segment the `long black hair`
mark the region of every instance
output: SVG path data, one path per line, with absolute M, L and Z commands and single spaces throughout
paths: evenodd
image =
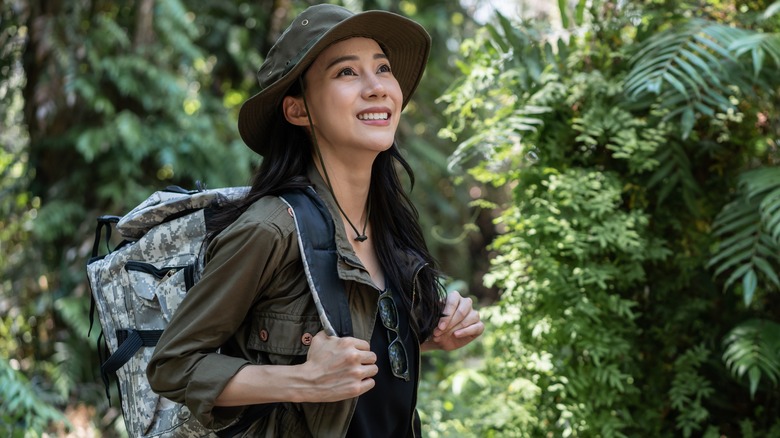
M 442 313 L 444 305 L 439 271 L 436 262 L 428 250 L 419 222 L 419 215 L 405 191 L 398 174 L 398 167 L 403 168 L 414 186 L 413 171 L 395 143 L 387 150 L 379 153 L 373 164 L 369 197 L 373 205 L 370 214 L 375 251 L 389 286 L 394 290 L 401 291 L 405 306 L 411 316 L 410 320 L 421 342 L 430 336 Z M 232 223 L 252 204 L 264 196 L 278 195 L 287 190 L 311 185 L 306 176 L 313 159 L 313 148 L 311 138 L 303 128 L 290 124 L 285 118 L 279 105 L 269 136 L 269 148 L 254 174 L 250 190 L 244 198 L 214 215 L 215 235 Z M 401 260 L 410 258 L 420 260 L 412 278 L 406 278 L 409 268 L 401 265 Z M 300 95 L 300 86 L 293 86 L 286 94 L 292 96 Z M 399 252 L 405 253 L 408 257 L 399 257 Z

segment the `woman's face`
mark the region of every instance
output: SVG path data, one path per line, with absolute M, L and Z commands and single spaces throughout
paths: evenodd
M 338 42 L 328 47 L 318 56 L 305 75 L 305 94 L 320 149 L 338 154 L 358 154 L 366 152 L 375 154 L 389 148 L 393 143 L 400 116 L 403 98 L 401 89 L 392 72 L 390 62 L 374 39 L 356 37 Z

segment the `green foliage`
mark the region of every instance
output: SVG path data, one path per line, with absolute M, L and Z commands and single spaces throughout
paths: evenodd
M 633 58 L 633 65 L 625 80 L 625 92 L 634 99 L 641 100 L 649 95 L 658 95 L 656 105 L 666 111 L 665 119 L 679 117 L 682 138 L 687 138 L 693 129 L 697 114 L 713 117 L 717 111 L 724 113 L 736 108 L 731 96 L 740 91 L 749 92 L 751 84 L 762 75 L 771 75 L 780 64 L 780 35 L 757 33 L 724 24 L 701 19 L 694 19 L 678 23 L 647 39 Z M 743 55 L 749 55 L 752 62 L 752 72 L 744 68 Z M 765 66 L 767 57 L 774 65 Z M 763 86 L 771 86 L 765 82 Z
M 724 340 L 725 351 L 722 358 L 732 373 L 739 378 L 743 378 L 747 374 L 750 386 L 750 395 L 754 397 L 763 376 L 772 382 L 773 388 L 777 386 L 780 375 L 780 324 L 772 321 L 762 320 L 748 320 L 731 330 Z
M 578 27 L 560 38 L 537 22 L 513 23 L 499 16 L 472 41 L 464 42 L 458 65 L 464 76 L 442 97 L 450 123 L 439 135 L 461 141 L 450 165 L 465 168 L 474 180 L 503 191 L 488 201 L 501 207 L 494 224 L 500 233 L 491 246 L 495 255 L 485 283 L 501 288 L 501 300 L 487 312 L 483 359 L 472 366 L 492 384 L 475 387 L 462 397 L 446 394 L 451 406 L 476 401 L 480 412 L 465 420 L 456 407 L 436 418 L 441 431 L 469 430 L 476 436 L 730 436 L 749 429 L 755 436 L 778 429 L 776 351 L 774 329 L 744 323 L 755 318 L 777 320 L 777 199 L 778 121 L 767 116 L 777 111 L 777 26 L 743 15 L 732 14 L 732 2 L 707 2 L 706 7 L 670 2 L 576 2 L 574 14 L 561 2 L 565 28 Z M 504 411 L 510 405 L 518 414 L 498 417 L 486 413 Z M 738 384 L 746 373 L 753 389 Z M 737 295 L 730 290 L 741 279 Z M 445 366 L 442 375 L 455 372 Z M 748 28 L 760 21 L 762 28 Z M 531 152 L 538 160 L 525 159 Z
M 24 375 L 12 368 L 6 359 L 0 359 L 0 397 L 3 401 L 0 411 L 0 428 L 5 436 L 16 437 L 27 437 L 30 432 L 45 430 L 52 421 L 64 421 L 62 413 L 52 407 L 50 403 L 41 398 Z
M 729 274 L 724 287 L 728 288 L 738 280 L 742 279 L 742 289 L 745 305 L 749 306 L 754 299 L 759 275 L 776 293 L 780 288 L 780 280 L 776 272 L 780 266 L 780 188 L 780 168 L 762 168 L 743 173 L 740 177 L 740 196 L 721 211 L 713 225 L 714 230 L 713 234 L 721 238 L 717 252 L 710 261 L 710 266 L 716 267 L 714 275 Z
M 88 340 L 89 291 L 85 283 L 84 268 L 96 215 L 108 212 L 121 213 L 160 186 L 175 183 L 191 187 L 198 178 L 214 185 L 245 184 L 252 164 L 251 153 L 237 140 L 231 108 L 223 105 L 223 97 L 234 74 L 228 61 L 220 64 L 202 48 L 205 31 L 198 19 L 207 20 L 223 11 L 216 2 L 199 2 L 193 13 L 180 2 L 136 2 L 124 5 L 101 1 L 40 5 L 21 0 L 3 3 L 0 60 L 0 247 L 0 306 L 1 356 L 11 358 L 13 368 L 6 368 L 2 375 L 3 422 L 15 436 L 35 436 L 54 429 L 63 431 L 63 414 L 90 405 L 101 406 L 101 415 L 88 418 L 97 425 L 101 419 L 116 420 L 116 414 L 104 416 L 105 395 L 97 377 L 96 329 Z M 258 18 L 267 13 L 261 4 L 234 13 Z M 254 41 L 247 39 L 240 55 L 231 58 L 235 64 L 249 57 Z M 225 20 L 231 27 L 244 28 L 243 20 Z M 239 79 L 235 91 L 246 95 L 245 84 Z
M 643 94 L 659 94 L 659 105 L 665 109 L 675 108 L 666 117 L 681 117 L 682 137 L 687 138 L 693 128 L 696 111 L 712 116 L 716 111 L 725 112 L 733 106 L 728 98 L 731 93 L 728 83 L 724 83 L 723 76 L 733 72 L 724 72 L 726 62 L 731 66 L 738 66 L 737 59 L 726 49 L 730 44 L 744 36 L 744 30 L 699 20 L 693 20 L 671 28 L 649 39 L 644 47 L 635 56 L 635 64 L 626 79 L 625 86 L 626 92 L 635 99 L 641 98 Z
M 699 431 L 709 416 L 709 411 L 704 407 L 704 403 L 715 391 L 710 381 L 700 374 L 701 365 L 707 360 L 711 353 L 706 347 L 699 345 L 688 350 L 675 360 L 674 367 L 675 374 L 669 393 L 671 407 L 679 412 L 676 421 L 676 428 L 682 431 L 684 437 L 690 437 L 694 431 Z
M 431 32 L 435 45 L 425 78 L 399 129 L 399 139 L 418 175 L 414 196 L 426 230 L 441 225 L 429 241 L 448 271 L 467 277 L 490 250 L 487 287 L 502 289 L 501 301 L 482 310 L 488 328 L 481 342 L 453 356 L 432 355 L 419 397 L 426 436 L 780 436 L 777 386 L 778 248 L 780 241 L 778 78 L 780 2 L 558 1 L 562 27 L 533 17 L 522 21 L 500 16 L 484 26 L 475 26 L 457 1 L 362 1 L 353 6 L 388 8 L 416 18 Z M 83 273 L 95 214 L 124 211 L 159 186 L 205 180 L 210 186 L 244 184 L 255 160 L 238 139 L 234 124 L 238 105 L 255 90 L 254 72 L 285 19 L 306 5 L 286 2 L 146 1 L 33 2 L 13 0 L 0 5 L 0 145 L 0 350 L 10 359 L 0 362 L 3 431 L 15 436 L 44 433 L 77 401 L 103 407 L 102 387 L 95 383 L 93 339 L 86 339 L 88 295 Z M 103 431 L 114 428 L 115 415 L 92 417 Z M 480 232 L 467 234 L 451 224 L 471 220 Z M 449 49 L 477 29 L 477 37 L 465 40 L 458 58 Z M 448 168 L 462 187 L 440 177 Z M 473 289 L 489 290 L 464 277 Z

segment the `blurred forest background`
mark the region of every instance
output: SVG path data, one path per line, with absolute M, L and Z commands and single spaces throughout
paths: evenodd
M 459 353 L 427 355 L 418 405 L 427 437 L 780 437 L 780 105 L 780 2 L 767 0 L 475 0 L 343 1 L 352 10 L 385 9 L 411 17 L 427 27 L 435 42 L 427 72 L 400 128 L 399 141 L 417 173 L 414 197 L 432 248 L 454 286 L 478 299 L 488 329 L 480 342 Z M 0 6 L 0 420 L 2 436 L 124 436 L 117 400 L 109 407 L 97 369 L 97 329 L 88 336 L 90 293 L 84 274 L 97 215 L 124 213 L 153 191 L 172 183 L 192 188 L 199 179 L 212 187 L 246 184 L 256 160 L 236 135 L 236 113 L 243 99 L 257 91 L 254 73 L 274 39 L 309 2 L 284 0 L 82 0 L 64 1 L 4 0 Z

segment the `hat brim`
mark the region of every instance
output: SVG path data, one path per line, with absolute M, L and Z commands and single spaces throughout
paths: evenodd
M 336 42 L 353 37 L 364 37 L 374 39 L 385 50 L 392 67 L 392 71 L 403 93 L 403 108 L 408 104 L 421 79 L 430 52 L 431 40 L 424 28 L 415 22 L 399 15 L 383 11 L 366 11 L 352 16 L 343 20 L 323 34 L 316 43 L 309 48 L 293 68 L 278 80 L 263 90 L 248 99 L 241 107 L 238 119 L 238 128 L 243 141 L 258 154 L 264 155 L 268 149 L 268 130 L 271 123 L 284 95 L 291 86 L 325 48 Z

